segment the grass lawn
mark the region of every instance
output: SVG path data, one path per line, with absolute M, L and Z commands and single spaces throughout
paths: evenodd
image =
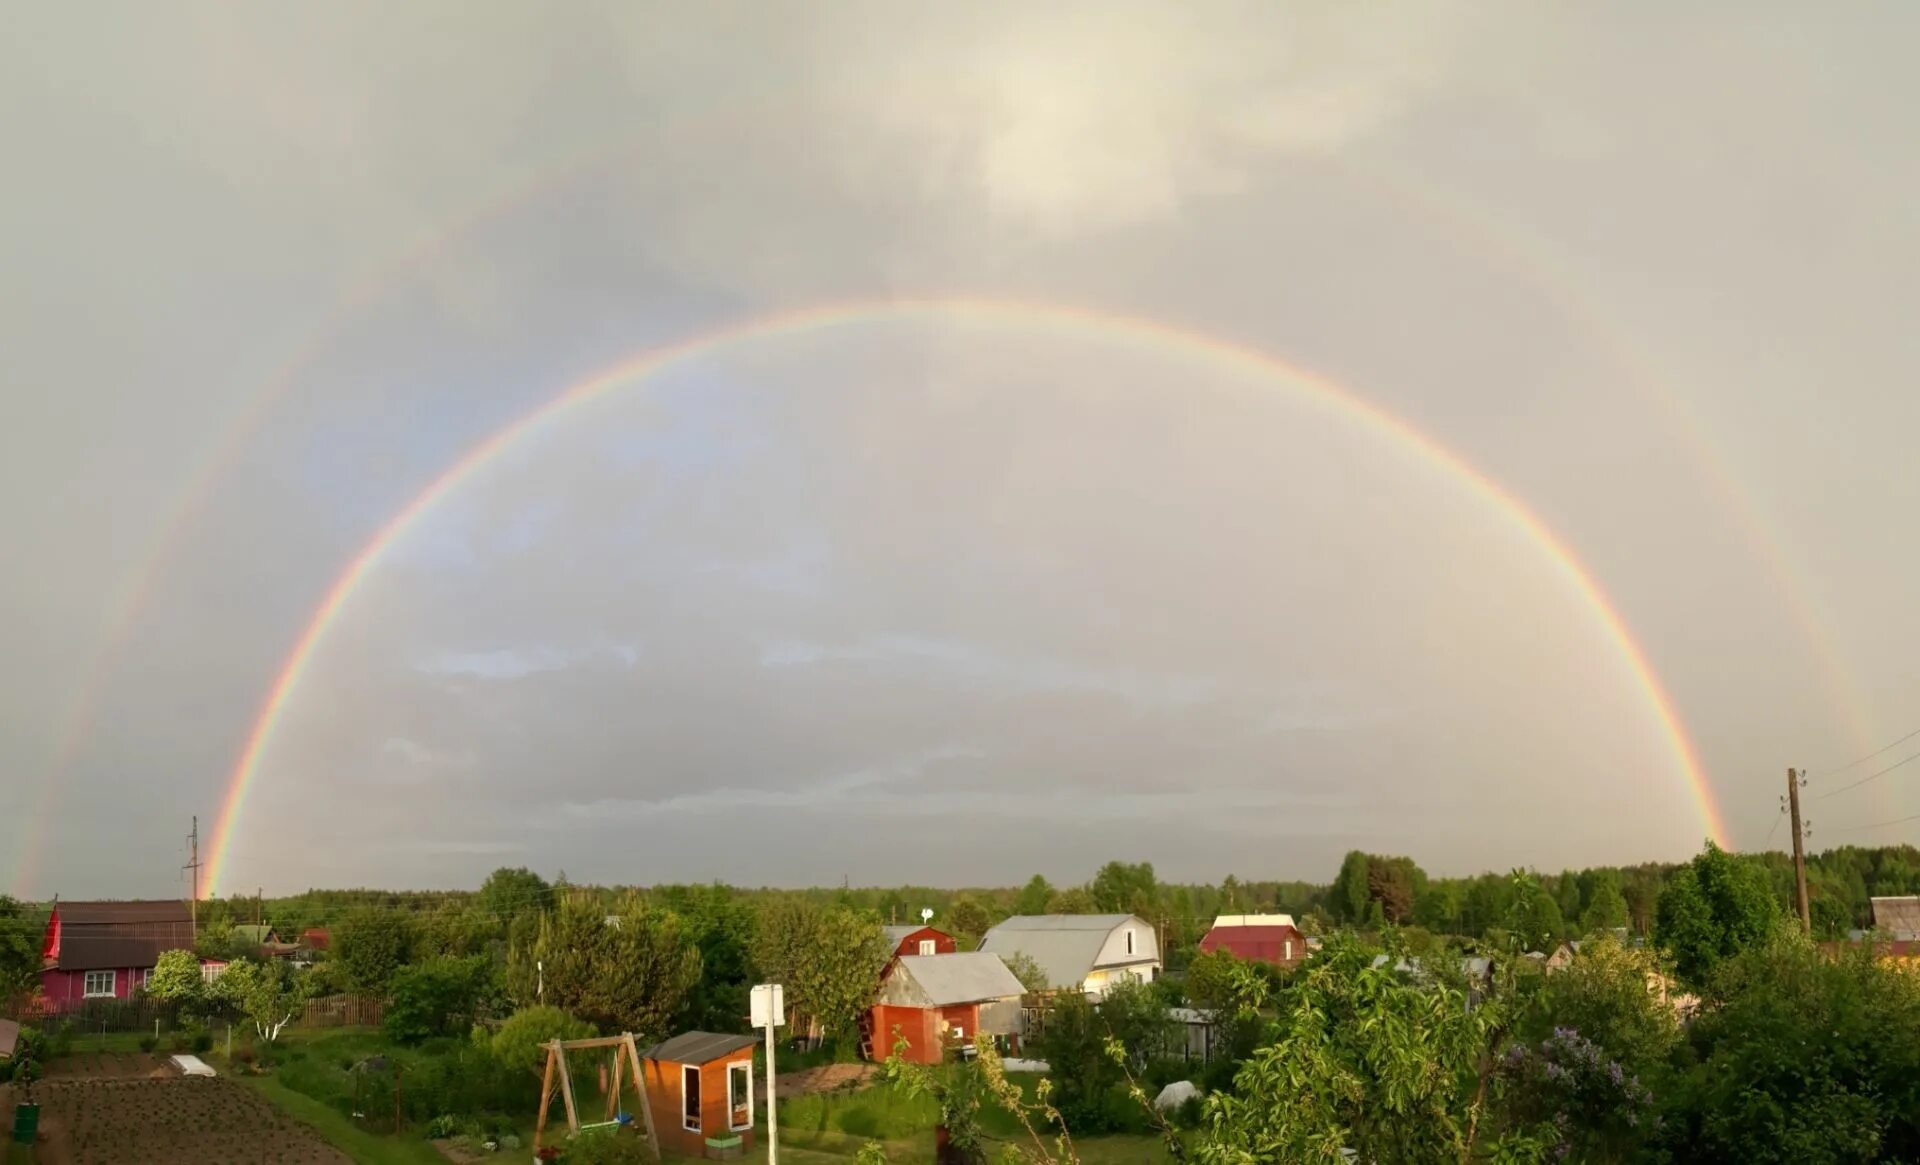
M 325 1103 L 285 1087 L 271 1077 L 242 1076 L 237 1078 L 288 1114 L 313 1127 L 322 1137 L 361 1165 L 445 1165 L 445 1160 L 429 1142 L 417 1135 L 395 1137 L 372 1134 L 357 1128 L 350 1119 Z

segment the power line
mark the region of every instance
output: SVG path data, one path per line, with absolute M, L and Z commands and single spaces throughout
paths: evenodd
M 1822 799 L 1834 796 L 1858 787 L 1896 770 L 1916 760 L 1920 760 L 1920 753 L 1915 753 L 1869 775 L 1847 785 L 1820 795 Z
M 1845 827 L 1841 827 L 1832 831 L 1842 833 L 1868 830 L 1915 821 L 1920 821 L 1920 814 L 1875 823 Z
M 1846 764 L 1824 771 L 1819 775 L 1820 779 L 1840 773 L 1857 766 L 1909 740 L 1920 736 L 1920 727 L 1880 748 L 1873 751 Z

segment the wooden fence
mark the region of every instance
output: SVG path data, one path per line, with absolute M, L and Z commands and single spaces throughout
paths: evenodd
M 380 1001 L 345 994 L 307 1000 L 300 1024 L 309 1027 L 378 1026 L 382 1018 L 382 1005 Z

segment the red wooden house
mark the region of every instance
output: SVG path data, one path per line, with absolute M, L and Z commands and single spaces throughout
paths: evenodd
M 863 1041 L 868 1058 L 884 1061 L 898 1049 L 905 1061 L 928 1064 L 940 1063 L 948 1044 L 968 1043 L 982 1035 L 993 1037 L 1017 1037 L 1020 1033 L 1023 986 L 995 953 L 968 952 L 933 955 L 902 955 L 895 958 L 883 978 L 877 1001 L 862 1021 Z
M 1213 926 L 1202 939 L 1199 945 L 1202 952 L 1225 950 L 1241 959 L 1267 962 L 1283 967 L 1292 967 L 1308 956 L 1306 937 L 1298 929 L 1291 914 L 1268 915 L 1225 915 L 1217 917 Z
M 124 999 L 146 982 L 162 951 L 193 948 L 195 933 L 191 906 L 183 900 L 138 901 L 56 902 L 48 920 L 42 946 L 42 987 L 46 1008 L 65 1011 L 96 999 Z
M 957 943 L 953 936 L 930 926 L 890 925 L 882 928 L 890 945 L 892 956 L 949 954 L 957 952 Z

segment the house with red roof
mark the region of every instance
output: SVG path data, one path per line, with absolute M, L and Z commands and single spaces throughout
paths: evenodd
M 1199 944 L 1201 952 L 1226 951 L 1241 959 L 1266 962 L 1282 967 L 1291 967 L 1306 959 L 1309 953 L 1306 936 L 1298 929 L 1292 916 L 1287 914 L 1241 915 L 1219 915 Z

